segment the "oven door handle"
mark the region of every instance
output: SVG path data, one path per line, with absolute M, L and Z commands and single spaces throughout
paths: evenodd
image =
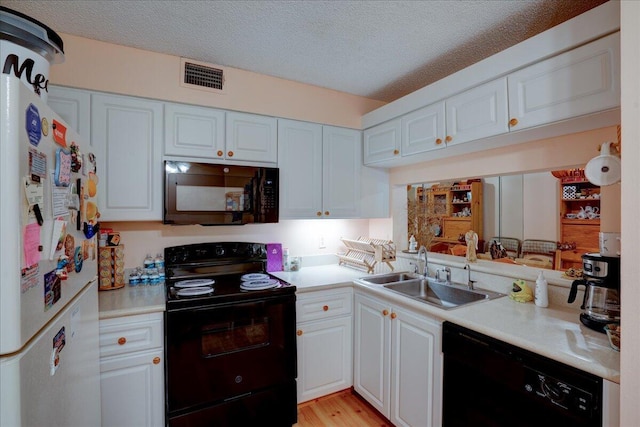
M 245 393 L 228 398 L 227 398 L 222 401 L 227 402 L 243 398 L 252 395 L 252 392 L 249 392 Z

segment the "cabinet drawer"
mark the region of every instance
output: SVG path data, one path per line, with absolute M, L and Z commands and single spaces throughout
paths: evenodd
M 296 306 L 296 314 L 298 323 L 302 322 L 329 318 L 346 314 L 350 314 L 352 310 L 352 289 L 344 289 L 330 290 L 305 293 L 298 296 Z
M 110 319 L 100 320 L 100 327 L 99 342 L 100 344 L 100 356 L 102 357 L 156 348 L 162 348 L 163 344 L 163 320 L 161 312 L 142 315 L 128 316 Z

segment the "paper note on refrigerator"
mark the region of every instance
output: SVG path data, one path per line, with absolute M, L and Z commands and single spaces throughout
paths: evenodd
M 22 267 L 28 267 L 38 263 L 40 260 L 40 253 L 39 249 L 40 245 L 40 225 L 36 223 L 31 223 L 24 227 L 23 243 L 25 265 Z

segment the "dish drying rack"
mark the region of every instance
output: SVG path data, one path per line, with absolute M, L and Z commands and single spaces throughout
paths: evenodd
M 351 239 L 341 238 L 341 240 L 347 248 L 346 254 L 338 254 L 339 260 L 339 265 L 346 265 L 365 270 L 369 273 L 373 273 L 376 263 L 380 262 L 385 263 L 394 271 L 394 267 L 390 262 L 396 260 L 396 249 L 395 245 L 392 241 L 359 237 L 357 240 Z

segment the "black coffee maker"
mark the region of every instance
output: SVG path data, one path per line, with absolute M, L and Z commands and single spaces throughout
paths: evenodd
M 587 253 L 582 256 L 583 266 L 583 279 L 573 281 L 568 298 L 568 303 L 574 302 L 576 298 L 578 287 L 582 285 L 585 287 L 584 296 L 581 308 L 583 311 L 580 315 L 581 322 L 586 326 L 596 331 L 603 332 L 606 325 L 620 323 L 620 257 L 603 256 L 597 253 Z

